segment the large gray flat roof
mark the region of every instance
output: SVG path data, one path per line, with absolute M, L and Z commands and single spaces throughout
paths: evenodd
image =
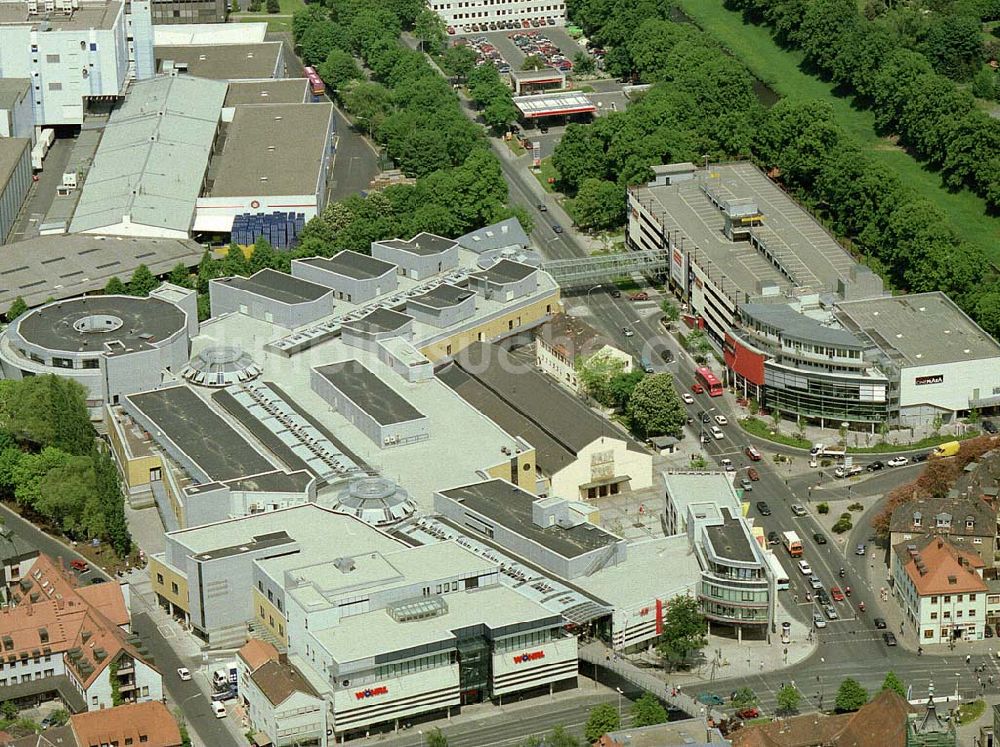
M 734 515 L 731 508 L 727 511 L 722 511 L 723 523 L 716 525 L 709 525 L 705 527 L 706 534 L 716 555 L 736 561 L 747 562 L 753 562 L 758 560 L 750 544 L 751 540 L 744 531 L 741 520 Z
M 226 90 L 225 83 L 182 76 L 165 76 L 136 82 L 121 108 L 111 115 L 94 158 L 93 166 L 86 178 L 70 228 L 73 233 L 92 231 L 119 224 L 125 220 L 157 228 L 187 234 L 193 222 L 196 203 L 206 172 Z
M 762 323 L 780 330 L 789 336 L 800 340 L 854 348 L 863 348 L 863 343 L 859 338 L 849 331 L 839 327 L 823 324 L 818 320 L 797 311 L 786 303 L 767 304 L 763 303 L 740 304 L 740 310 Z
M 487 269 L 472 274 L 477 277 L 481 277 L 491 282 L 502 284 L 517 282 L 526 278 L 537 271 L 536 267 L 507 259 L 503 259 Z
M 3 245 L 0 249 L 0 307 L 6 309 L 20 295 L 29 306 L 38 305 L 48 298 L 67 298 L 104 288 L 110 277 L 117 276 L 127 280 L 140 264 L 144 264 L 156 275 L 167 273 L 178 263 L 191 267 L 197 264 L 204 251 L 202 245 L 187 239 L 172 239 L 69 234 L 54 236 L 45 236 Z
M 1000 357 L 1000 345 L 965 314 L 942 292 L 932 292 L 837 303 L 835 314 L 848 328 L 868 335 L 898 366 L 919 366 Z
M 760 286 L 774 285 L 784 289 L 794 286 L 834 291 L 839 280 L 848 280 L 854 260 L 819 223 L 754 165 L 748 162 L 711 164 L 707 175 L 700 169 L 695 179 L 667 186 L 642 187 L 637 190 L 638 199 L 663 220 L 667 230 L 676 230 L 685 240 L 685 246 L 701 264 L 710 264 L 724 274 L 731 287 L 751 296 L 757 296 Z M 763 215 L 763 225 L 752 229 L 764 241 L 787 275 L 777 269 L 774 262 L 747 241 L 732 242 L 723 235 L 724 214 L 710 199 L 703 187 L 722 201 L 734 202 L 753 200 Z
M 308 101 L 308 87 L 306 78 L 268 79 L 261 80 L 231 81 L 224 102 L 224 107 L 230 107 L 259 104 L 300 104 Z
M 517 218 L 510 218 L 503 221 L 480 228 L 458 237 L 456 241 L 464 248 L 479 254 L 516 245 L 525 248 L 529 246 L 530 240 Z
M 28 341 L 51 350 L 77 353 L 86 352 L 105 353 L 105 345 L 114 342 L 121 343 L 123 349 L 111 351 L 121 353 L 151 349 L 155 343 L 163 340 L 186 327 L 186 315 L 176 305 L 157 298 L 143 298 L 124 296 L 92 296 L 56 302 L 34 310 L 15 321 L 19 333 Z M 73 326 L 79 321 L 92 316 L 114 317 L 122 322 L 119 327 L 108 332 L 78 331 Z
M 258 452 L 201 398 L 187 387 L 182 385 L 126 396 L 130 406 L 141 412 L 154 423 L 156 427 L 207 474 L 212 480 L 225 481 L 272 471 L 275 466 Z
M 383 245 L 402 250 L 420 256 L 432 256 L 447 250 L 456 245 L 456 241 L 425 232 L 421 232 L 408 240 L 393 239 L 377 242 Z
M 297 103 L 266 106 L 241 106 L 236 108 L 233 121 L 227 125 L 225 143 L 221 152 L 216 154 L 210 172 L 212 183 L 207 195 L 215 197 L 267 195 L 314 195 L 317 191 L 328 147 L 328 134 L 332 125 L 333 107 L 331 103 Z
M 216 281 L 287 304 L 297 304 L 315 301 L 333 292 L 329 288 L 271 269 L 263 269 L 249 277 L 234 276 Z
M 0 193 L 5 189 L 21 159 L 25 151 L 31 149 L 31 140 L 26 138 L 6 138 L 0 138 Z M 4 238 L 0 236 L 0 242 Z
M 616 542 L 619 538 L 592 524 L 582 524 L 570 528 L 554 527 L 542 527 L 534 523 L 532 516 L 532 504 L 539 498 L 504 480 L 494 479 L 482 482 L 442 491 L 442 495 L 459 503 L 518 534 L 567 558 L 576 557 Z
M 454 306 L 475 295 L 475 292 L 465 288 L 461 288 L 447 283 L 442 283 L 419 295 L 409 298 L 408 302 L 416 303 L 438 309 Z
M 377 278 L 389 273 L 395 273 L 397 269 L 395 264 L 349 250 L 344 250 L 329 258 L 317 257 L 300 260 L 305 263 L 333 273 L 360 280 Z
M 0 2 L 0 25 L 26 25 L 38 30 L 44 22 L 48 22 L 47 31 L 69 31 L 112 28 L 123 3 L 119 0 L 93 2 L 83 2 L 70 16 L 59 13 L 28 16 L 28 4 L 19 2 Z
M 394 331 L 413 321 L 412 317 L 380 306 L 359 319 L 342 322 L 342 326 L 364 332 L 375 334 Z
M 317 367 L 316 371 L 325 378 L 360 408 L 382 426 L 424 418 L 424 415 L 371 371 L 357 360 L 350 360 Z
M 31 88 L 31 83 L 29 78 L 0 78 L 0 109 L 11 110 L 18 100 L 29 93 Z
M 155 69 L 159 72 L 163 63 L 168 60 L 177 63 L 185 63 L 189 74 L 196 77 L 220 80 L 255 80 L 274 77 L 281 52 L 281 42 L 261 42 L 245 44 L 202 45 L 157 45 L 154 50 L 155 62 Z

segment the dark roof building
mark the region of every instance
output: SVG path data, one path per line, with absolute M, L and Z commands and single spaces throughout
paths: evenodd
M 951 498 L 929 498 L 903 504 L 895 509 L 890 520 L 890 544 L 894 547 L 901 543 L 912 542 L 915 538 L 946 535 L 956 547 L 978 555 L 987 568 L 994 568 L 994 554 L 997 519 L 997 510 L 981 499 Z

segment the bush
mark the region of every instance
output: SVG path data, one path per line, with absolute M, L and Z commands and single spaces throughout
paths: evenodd
M 864 510 L 864 506 L 859 502 L 854 502 L 848 506 L 849 511 L 855 511 L 860 512 Z
M 840 515 L 839 519 L 844 520 L 851 521 L 852 519 L 852 515 L 848 512 L 844 512 Z
M 829 513 L 830 508 L 828 502 L 823 502 L 818 504 L 817 509 L 818 513 L 825 515 Z
M 853 525 L 848 514 L 848 518 L 841 517 L 832 528 L 835 533 L 842 534 L 852 529 Z

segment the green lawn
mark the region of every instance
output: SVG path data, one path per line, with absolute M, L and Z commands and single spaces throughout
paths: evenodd
M 953 227 L 962 238 L 984 250 L 996 263 L 1000 264 L 1000 221 L 986 215 L 983 201 L 966 190 L 952 194 L 942 187 L 939 176 L 922 165 L 888 140 L 876 136 L 872 112 L 854 109 L 850 98 L 835 96 L 829 84 L 800 70 L 801 52 L 784 50 L 774 42 L 767 27 L 744 24 L 740 15 L 725 9 L 721 0 L 680 0 L 680 5 L 686 14 L 740 58 L 754 74 L 781 95 L 789 98 L 822 100 L 830 103 L 838 123 L 866 147 L 881 162 L 894 170 L 902 181 L 950 215 Z
M 290 15 L 306 6 L 304 0 L 279 0 L 280 10 L 280 15 Z M 268 14 L 264 11 L 254 14 L 244 11 L 244 14 L 256 16 L 267 16 Z M 264 7 L 266 7 L 266 0 L 261 0 L 265 3 Z
M 265 14 L 251 14 L 251 15 L 240 17 L 238 22 L 245 23 L 257 23 L 267 21 L 268 32 L 276 33 L 281 32 L 290 32 L 292 28 L 291 23 L 291 17 L 279 18 L 272 16 L 269 17 Z
M 546 158 L 541 160 L 541 165 L 539 170 L 532 169 L 532 172 L 546 191 L 552 193 L 556 192 L 554 182 L 550 183 L 549 179 L 554 180 L 558 179 L 558 174 L 551 162 L 551 158 Z

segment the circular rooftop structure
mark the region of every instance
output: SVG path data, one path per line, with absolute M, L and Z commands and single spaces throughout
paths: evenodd
M 380 527 L 395 524 L 413 515 L 416 509 L 416 505 L 407 492 L 391 480 L 378 476 L 366 476 L 351 480 L 346 489 L 340 493 L 334 501 L 332 509 L 353 515 L 369 524 Z
M 254 360 L 251 355 L 238 346 L 225 346 L 219 345 L 206 348 L 191 358 L 182 371 L 182 376 L 191 383 L 209 387 L 224 387 L 253 380 L 260 376 L 262 369 Z
M 477 258 L 477 265 L 483 270 L 488 269 L 500 261 L 505 259 L 532 266 L 533 267 L 539 267 L 542 262 L 542 258 L 537 252 L 523 249 L 518 246 L 512 246 L 492 250 L 485 252 Z
M 17 336 L 26 343 L 42 349 L 73 354 L 104 353 L 118 354 L 154 348 L 186 330 L 186 315 L 179 307 L 168 301 L 153 297 L 144 298 L 125 296 L 90 296 L 54 302 L 30 311 L 15 321 Z

